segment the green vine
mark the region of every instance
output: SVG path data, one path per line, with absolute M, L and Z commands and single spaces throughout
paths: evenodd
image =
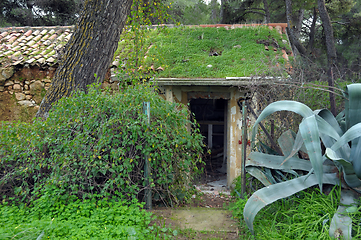
M 117 52 L 121 51 L 123 54 L 122 65 L 119 72 L 119 77 L 121 80 L 121 87 L 124 87 L 128 85 L 133 85 L 147 81 L 157 73 L 153 67 L 145 67 L 145 61 L 149 50 L 152 46 L 152 44 L 146 37 L 146 35 L 154 25 L 158 25 L 158 29 L 165 30 L 164 23 L 169 21 L 171 17 L 166 10 L 172 6 L 157 0 L 135 0 L 131 8 L 131 12 L 124 30 L 123 38 L 118 48 Z

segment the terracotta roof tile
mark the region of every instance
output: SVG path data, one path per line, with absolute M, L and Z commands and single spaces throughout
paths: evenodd
M 56 53 L 54 49 L 57 45 L 63 46 L 65 41 L 69 40 L 71 35 L 70 35 L 73 30 L 73 26 L 67 26 L 65 27 L 59 26 L 53 27 L 18 27 L 0 28 L 0 66 L 29 64 L 34 65 L 54 65 L 57 61 Z
M 31 35 L 32 31 L 33 30 L 29 30 L 23 35 L 27 37 Z

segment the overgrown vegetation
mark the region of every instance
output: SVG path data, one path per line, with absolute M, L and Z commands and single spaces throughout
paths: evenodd
M 234 204 L 230 207 L 234 216 L 240 220 L 240 235 L 242 239 L 332 239 L 329 235 L 328 228 L 329 230 L 332 217 L 336 212 L 340 201 L 340 187 L 336 186 L 327 194 L 321 194 L 317 188 L 311 188 L 286 199 L 280 200 L 262 209 L 257 215 L 255 219 L 255 227 L 257 230 L 253 236 L 245 226 L 245 222 L 243 219 L 243 210 L 248 198 L 238 198 Z M 361 214 L 360 207 L 352 213 L 344 213 L 352 219 L 353 233 L 354 240 L 361 237 L 360 218 Z
M 142 209 L 143 205 L 134 200 L 130 202 L 122 201 L 110 198 L 99 198 L 95 197 L 85 200 L 80 199 L 75 196 L 64 196 L 61 191 L 54 189 L 45 193 L 39 198 L 28 205 L 15 205 L 3 200 L 0 206 L 0 225 L 1 239 L 172 239 L 173 233 L 170 229 L 156 226 L 148 226 L 152 219 L 152 214 Z
M 96 86 L 91 87 L 87 93 L 79 92 L 70 97 L 61 99 L 53 108 L 46 122 L 36 121 L 32 124 L 20 123 L 2 123 L 0 137 L 1 146 L 0 150 L 1 172 L 0 189 L 5 199 L 23 202 L 30 202 L 42 195 L 43 191 L 59 191 L 64 194 L 77 196 L 81 199 L 91 198 L 95 196 L 102 198 L 110 196 L 122 196 L 128 199 L 138 198 L 142 200 L 145 188 L 151 187 L 153 195 L 153 201 L 168 205 L 183 198 L 193 175 L 198 171 L 196 166 L 201 160 L 199 155 L 202 147 L 202 137 L 196 129 L 188 131 L 195 123 L 188 120 L 188 110 L 179 104 L 167 102 L 151 87 L 147 84 L 143 85 L 130 86 L 123 91 L 112 95 L 102 92 Z M 142 105 L 144 101 L 150 101 L 151 113 L 150 126 L 147 122 Z M 144 178 L 144 161 L 149 161 L 151 172 L 149 187 Z
M 281 152 L 277 154 L 260 147 L 249 155 L 245 170 L 263 183 L 266 187 L 257 191 L 248 199 L 243 212 L 246 224 L 253 233 L 253 222 L 258 212 L 264 207 L 280 199 L 287 198 L 317 184 L 322 192 L 324 184 L 341 185 L 346 188 L 350 188 L 360 194 L 361 179 L 359 142 L 360 136 L 360 114 L 359 108 L 361 84 L 350 84 L 344 92 L 345 98 L 345 109 L 336 117 L 326 109 L 312 111 L 309 107 L 301 103 L 293 101 L 278 101 L 267 106 L 260 115 L 254 125 L 252 133 L 253 147 L 258 124 L 269 115 L 277 111 L 291 111 L 302 116 L 302 121 L 299 126 L 297 134 L 289 130 L 281 135 L 278 141 Z M 341 205 L 337 210 L 337 214 L 332 218 L 329 234 L 343 236 L 348 239 L 353 235 L 351 221 L 344 213 L 345 209 Z M 355 204 L 354 198 L 359 198 L 351 191 L 341 190 L 343 200 L 342 204 Z M 336 220 L 342 216 L 343 221 Z
M 281 36 L 275 29 L 271 30 L 266 27 L 247 27 L 234 29 L 214 28 L 179 27 L 175 28 L 144 30 L 143 47 L 137 52 L 136 65 L 132 65 L 132 71 L 139 70 L 148 74 L 149 77 L 153 76 L 155 72 L 158 72 L 158 77 L 177 77 L 181 78 L 194 77 L 210 77 L 215 78 L 252 76 L 258 72 L 269 73 L 273 70 L 270 66 L 275 66 L 278 64 L 284 65 L 286 61 L 282 56 L 281 48 L 290 52 L 288 45 L 282 42 Z M 132 39 L 136 37 L 129 32 L 124 35 L 122 40 L 115 55 L 120 58 L 120 61 L 125 63 L 124 67 L 128 67 L 126 63 L 131 60 L 127 57 L 134 49 Z M 269 51 L 265 51 L 265 45 L 269 46 Z

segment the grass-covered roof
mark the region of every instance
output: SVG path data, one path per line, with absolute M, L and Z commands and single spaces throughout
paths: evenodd
M 162 78 L 214 78 L 237 77 L 247 77 L 262 74 L 272 74 L 271 71 L 287 63 L 288 54 L 291 54 L 286 35 L 279 32 L 276 28 L 271 29 L 267 26 L 252 26 L 232 29 L 208 27 L 182 27 L 149 29 L 142 32 L 143 36 L 135 36 L 126 31 L 123 34 L 123 40 L 119 42 L 119 47 L 115 55 L 117 59 L 124 63 L 123 67 L 130 68 L 133 72 L 139 70 L 151 74 L 157 72 L 157 77 Z M 144 41 L 135 47 L 134 43 Z M 141 61 L 138 62 L 134 60 L 134 56 Z

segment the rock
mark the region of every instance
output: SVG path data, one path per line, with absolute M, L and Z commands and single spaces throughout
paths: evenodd
M 7 68 L 0 68 L 0 85 L 3 85 L 5 81 L 11 77 L 14 73 L 14 69 L 11 67 Z
M 30 82 L 29 81 L 25 81 L 25 84 L 30 84 Z
M 14 84 L 13 87 L 14 90 L 21 90 L 21 88 L 20 84 Z
M 24 91 L 24 93 L 28 95 L 29 93 L 30 95 L 30 91 Z
M 39 81 L 36 81 L 30 84 L 30 92 L 31 94 L 35 94 L 35 93 L 40 91 L 44 88 L 44 84 L 42 82 L 38 80 Z
M 8 92 L 11 96 L 13 93 L 13 91 L 8 91 Z
M 29 89 L 29 85 L 24 85 L 24 89 L 27 90 Z
M 4 86 L 10 86 L 14 84 L 14 82 L 10 80 L 8 81 L 6 81 Z
M 26 100 L 28 100 L 32 99 L 32 95 L 26 95 L 25 99 L 26 97 Z
M 51 83 L 52 82 L 51 79 L 46 79 L 48 78 L 44 79 L 43 78 L 43 82 L 47 83 Z
M 3 92 L 4 91 L 4 87 L 2 86 L 0 86 L 0 92 Z
M 232 47 L 234 48 L 241 48 L 241 45 L 236 45 L 234 46 Z
M 20 84 L 20 81 L 18 80 L 14 80 L 15 85 L 16 84 Z
M 26 95 L 22 93 L 15 93 L 15 98 L 19 101 L 25 100 L 26 99 Z
M 212 68 L 214 66 L 210 65 L 207 65 L 207 68 Z
M 30 101 L 28 100 L 22 100 L 24 101 L 19 101 L 18 103 L 23 106 L 30 107 L 36 106 Z

